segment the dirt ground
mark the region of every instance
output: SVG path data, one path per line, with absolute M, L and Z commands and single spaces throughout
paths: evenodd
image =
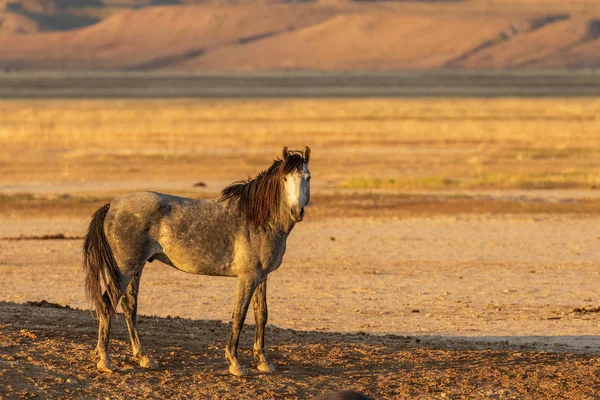
M 321 393 L 347 388 L 359 390 L 376 398 L 598 398 L 598 387 L 590 383 L 596 382 L 599 363 L 594 355 L 582 354 L 540 352 L 527 347 L 494 349 L 472 348 L 425 342 L 414 336 L 375 336 L 363 333 L 349 334 L 284 329 L 271 326 L 267 331 L 270 343 L 270 353 L 279 371 L 270 375 L 251 372 L 247 377 L 238 378 L 228 375 L 223 359 L 223 351 L 229 326 L 218 321 L 147 317 L 140 318 L 140 329 L 161 367 L 158 371 L 143 370 L 128 359 L 128 338 L 123 324 L 117 324 L 113 337 L 114 363 L 119 370 L 112 375 L 100 374 L 89 360 L 91 344 L 94 339 L 94 327 L 88 312 L 2 303 L 2 317 L 12 322 L 2 324 L 0 363 L 1 395 L 18 398 L 40 397 L 45 398 L 199 398 L 232 399 L 310 398 Z M 251 329 L 247 329 L 241 340 L 246 349 L 241 352 L 241 360 L 250 365 Z
M 361 116 L 357 123 L 299 121 L 282 105 L 280 120 L 231 124 L 232 104 L 195 103 L 190 113 L 179 110 L 171 115 L 167 104 L 160 125 L 125 102 L 121 122 L 94 123 L 103 113 L 95 108 L 100 103 L 31 104 L 31 112 L 19 103 L 0 106 L 0 136 L 10 151 L 0 153 L 0 398 L 205 398 L 215 399 L 308 399 L 333 390 L 357 389 L 374 398 L 600 399 L 600 193 L 596 188 L 599 141 L 591 133 L 597 123 L 580 117 L 594 108 L 548 101 L 548 115 L 553 109 L 573 110 L 573 122 L 515 120 L 506 126 L 504 119 L 459 116 L 404 124 L 402 118 L 371 123 L 371 115 Z M 224 356 L 235 286 L 235 279 L 188 275 L 157 262 L 146 265 L 140 291 L 140 339 L 159 364 L 158 371 L 143 370 L 130 360 L 129 341 L 122 316 L 113 325 L 111 355 L 117 371 L 109 376 L 97 372 L 91 355 L 96 340 L 96 322 L 84 301 L 81 244 L 91 213 L 119 193 L 146 188 L 194 197 L 214 197 L 227 182 L 264 169 L 280 150 L 273 150 L 289 136 L 278 136 L 312 127 L 309 140 L 314 140 L 312 205 L 307 208 L 305 221 L 296 226 L 289 239 L 283 265 L 268 278 L 269 326 L 265 338 L 277 372 L 269 376 L 256 371 L 250 354 L 254 319 L 251 312 L 241 341 L 241 359 L 251 373 L 245 379 L 228 376 Z M 591 180 L 565 181 L 551 190 L 509 189 L 494 187 L 479 190 L 340 188 L 339 183 L 355 177 L 476 177 L 478 165 L 492 173 L 527 174 L 530 170 L 571 180 L 573 171 Z M 177 124 L 181 118 L 225 106 L 223 121 L 209 127 L 211 130 L 188 133 L 187 128 L 208 129 L 206 123 Z M 387 141 L 369 147 L 367 132 L 381 132 L 385 122 Z M 129 130 L 131 118 L 138 114 L 138 132 L 123 140 L 117 132 Z M 93 142 L 102 132 L 115 132 L 108 147 Z M 243 137 L 256 143 L 257 152 L 231 144 Z M 184 150 L 196 146 L 203 150 L 188 159 Z M 390 113 L 402 110 L 402 102 L 388 104 Z M 435 128 L 448 132 L 447 142 L 435 135 Z M 78 126 L 67 118 L 89 118 Z M 513 99 L 507 117 L 520 107 Z M 486 103 L 490 114 L 501 103 Z M 483 143 L 478 130 L 493 138 Z M 545 142 L 539 140 L 548 129 L 553 129 Z M 208 186 L 199 188 L 192 185 L 200 180 Z M 456 109 L 472 110 L 470 102 Z M 252 128 L 246 136 L 241 132 L 246 125 Z M 164 145 L 166 156 L 158 139 L 170 140 Z M 148 153 L 144 143 L 155 143 Z
M 261 374 L 251 367 L 252 313 L 242 341 L 242 359 L 253 373 L 242 379 L 227 376 L 223 352 L 234 293 L 235 279 L 197 276 L 182 273 L 156 262 L 147 265 L 141 287 L 140 304 L 141 322 L 142 341 L 161 365 L 158 371 L 144 371 L 131 362 L 124 319 L 118 319 L 111 351 L 118 371 L 110 376 L 97 373 L 90 353 L 95 343 L 96 323 L 88 311 L 36 307 L 25 303 L 44 300 L 73 308 L 87 308 L 82 290 L 81 240 L 88 218 L 58 211 L 42 217 L 17 214 L 2 220 L 4 240 L 0 241 L 0 300 L 0 366 L 0 393 L 7 397 L 105 397 L 278 398 L 309 398 L 332 390 L 357 389 L 376 398 L 595 398 L 600 396 L 597 283 L 600 279 L 597 246 L 600 235 L 600 217 L 594 214 L 526 213 L 462 213 L 430 216 L 412 215 L 389 217 L 382 206 L 382 216 L 343 218 L 334 214 L 311 221 L 310 213 L 291 235 L 284 265 L 269 278 L 270 322 L 266 340 L 278 371 L 273 375 Z

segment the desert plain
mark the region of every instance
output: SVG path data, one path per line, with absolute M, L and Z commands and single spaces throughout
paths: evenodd
M 418 99 L 56 100 L 13 100 L 0 103 L 0 398 L 280 398 L 307 399 L 333 390 L 356 389 L 376 399 L 409 398 L 598 398 L 600 394 L 599 258 L 600 224 L 600 100 L 593 98 L 560 98 L 542 99 L 422 98 Z M 140 295 L 140 338 L 159 365 L 159 370 L 142 370 L 132 361 L 124 317 L 114 322 L 110 353 L 117 370 L 114 374 L 99 374 L 92 358 L 97 325 L 84 298 L 81 245 L 91 213 L 114 197 L 134 191 L 150 190 L 198 198 L 215 198 L 228 183 L 254 175 L 269 166 L 284 146 L 298 149 L 311 146 L 312 201 L 305 218 L 292 232 L 282 267 L 269 277 L 267 346 L 278 372 L 269 375 L 256 372 L 251 356 L 254 317 L 249 313 L 241 342 L 241 359 L 251 373 L 242 379 L 228 375 L 224 354 L 235 287 L 235 279 L 188 275 L 154 261 L 145 268 Z

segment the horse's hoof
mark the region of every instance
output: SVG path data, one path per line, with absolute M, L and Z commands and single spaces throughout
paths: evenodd
M 150 369 L 157 369 L 158 367 L 157 363 L 155 361 L 152 357 L 145 355 L 139 359 L 139 363 L 140 367 Z
M 113 373 L 114 371 L 110 361 L 109 361 L 105 359 L 101 359 L 97 364 L 97 368 L 100 372 L 109 373 Z
M 261 362 L 257 365 L 257 369 L 262 372 L 267 373 L 271 373 L 275 372 L 276 369 L 275 368 L 270 361 L 266 360 L 268 361 L 262 362 Z
M 238 363 L 237 364 L 233 364 L 229 366 L 229 373 L 235 376 L 242 377 L 246 375 L 246 371 L 244 366 Z

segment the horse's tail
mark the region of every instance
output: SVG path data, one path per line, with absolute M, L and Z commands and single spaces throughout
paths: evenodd
M 86 275 L 85 288 L 88 299 L 95 309 L 97 317 L 101 319 L 106 318 L 110 318 L 110 315 L 116 314 L 116 308 L 119 291 L 117 282 L 118 278 L 118 266 L 106 237 L 104 230 L 104 221 L 111 204 L 106 204 L 95 212 L 90 223 L 83 247 L 83 268 Z M 108 301 L 105 300 L 102 293 L 103 287 L 106 291 Z

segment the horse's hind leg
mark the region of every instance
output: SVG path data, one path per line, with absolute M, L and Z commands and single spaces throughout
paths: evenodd
M 266 279 L 258 285 L 253 296 L 253 307 L 256 325 L 254 346 L 253 347 L 255 360 L 258 362 L 257 369 L 263 372 L 274 372 L 275 368 L 266 355 L 264 343 L 264 331 L 268 317 L 268 312 L 266 298 L 266 286 L 267 282 Z
M 105 292 L 103 296 L 103 304 L 101 309 L 97 310 L 99 323 L 98 338 L 98 343 L 96 349 L 96 354 L 99 358 L 97 365 L 99 371 L 113 373 L 113 368 L 108 355 L 108 347 L 110 332 L 112 318 L 115 312 L 112 306 L 107 292 Z
M 121 300 L 121 304 L 124 314 L 131 339 L 133 359 L 137 361 L 142 368 L 157 368 L 157 364 L 150 356 L 146 355 L 143 347 L 140 342 L 137 327 L 137 301 L 140 282 L 142 273 L 142 268 L 133 277 L 130 282 L 124 295 Z

